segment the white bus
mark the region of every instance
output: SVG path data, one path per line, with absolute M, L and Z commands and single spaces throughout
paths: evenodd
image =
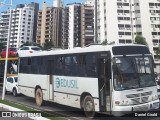
M 52 101 L 64 105 L 71 106 L 77 108 L 82 108 L 84 112 L 87 117 L 93 117 L 95 114 L 95 112 L 103 112 L 103 113 L 116 115 L 118 110 L 121 114 L 131 111 L 144 111 L 153 109 L 157 109 L 159 105 L 159 101 L 158 99 L 154 73 L 153 60 L 152 56 L 149 50 L 146 46 L 140 45 L 130 44 L 132 45 L 94 45 L 84 48 L 77 48 L 65 50 L 43 51 L 38 53 L 34 53 L 26 55 L 20 56 L 19 60 L 19 69 L 18 80 L 19 91 L 23 94 L 27 96 L 35 98 L 36 104 L 41 107 L 43 100 L 48 101 Z M 124 111 L 124 113 L 120 112 Z

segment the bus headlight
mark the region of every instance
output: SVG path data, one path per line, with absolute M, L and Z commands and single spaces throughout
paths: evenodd
M 155 95 L 154 99 L 155 98 L 154 100 L 157 100 L 158 99 L 158 95 Z
M 158 99 L 158 95 L 154 95 L 153 97 L 152 95 L 152 100 L 157 100 Z
M 120 101 L 115 101 L 115 105 L 120 105 Z
M 122 105 L 128 105 L 129 101 L 128 103 L 128 100 L 124 100 L 120 101 L 121 100 L 116 100 L 115 103 L 115 105 L 119 106 L 117 105 L 121 106 L 120 105 L 124 106 Z

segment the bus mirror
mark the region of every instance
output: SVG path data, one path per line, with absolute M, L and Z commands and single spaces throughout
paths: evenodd
M 152 57 L 153 67 L 156 68 L 156 65 L 153 58 Z
M 158 80 L 157 83 L 157 85 L 160 85 L 160 80 Z

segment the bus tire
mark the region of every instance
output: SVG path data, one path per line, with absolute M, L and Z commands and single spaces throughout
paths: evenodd
M 95 109 L 94 102 L 93 98 L 89 95 L 85 96 L 85 97 L 83 101 L 83 108 L 85 116 L 88 117 L 93 118 L 95 115 Z
M 35 97 L 36 103 L 38 106 L 41 106 L 43 102 L 43 94 L 41 88 L 37 88 L 35 93 Z

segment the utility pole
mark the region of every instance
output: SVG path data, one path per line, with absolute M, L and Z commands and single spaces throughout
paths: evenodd
M 12 13 L 12 0 L 11 0 L 11 4 L 7 6 L 10 6 L 9 9 L 10 7 L 9 12 L 9 21 L 8 32 L 8 36 L 6 50 L 6 54 L 5 67 L 4 73 L 3 86 L 2 99 L 3 101 L 5 97 L 5 83 L 7 75 L 7 71 L 8 59 L 8 53 L 10 38 L 11 25 Z
M 95 10 L 94 15 L 95 13 L 95 27 L 94 25 L 95 29 L 95 43 L 98 43 L 97 36 L 97 0 L 95 0 L 95 7 L 94 5 Z

